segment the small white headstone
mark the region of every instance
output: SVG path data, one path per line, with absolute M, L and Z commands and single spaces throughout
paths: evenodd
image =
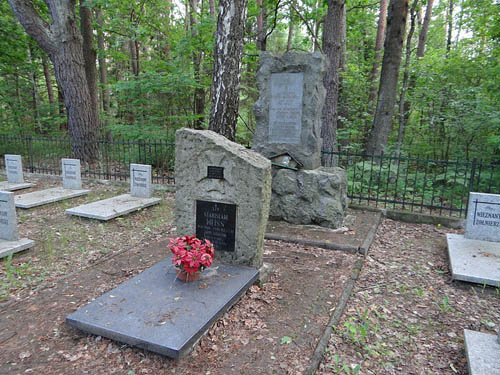
M 22 160 L 21 156 L 17 155 L 5 154 L 5 161 L 7 177 L 9 183 L 23 183 L 24 181 L 23 175 Z
M 467 217 L 465 235 L 466 238 L 495 242 L 500 242 L 500 195 L 496 194 L 491 194 L 471 192 L 469 198 L 468 212 Z
M 82 189 L 81 174 L 80 159 L 62 159 L 62 170 L 63 186 L 65 189 L 69 189 L 78 190 Z
M 0 239 L 11 241 L 15 241 L 19 239 L 17 227 L 16 210 L 15 211 L 14 193 L 8 192 L 0 191 Z
M 146 198 L 150 198 L 152 195 L 151 172 L 152 169 L 150 165 L 134 164 L 130 164 L 130 188 L 132 197 Z

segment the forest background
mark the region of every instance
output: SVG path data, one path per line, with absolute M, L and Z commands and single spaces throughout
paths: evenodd
M 75 5 L 79 29 L 90 31 L 90 38 L 84 34 L 84 55 L 94 60 L 97 75 L 94 95 L 99 109 L 99 137 L 111 139 L 174 141 L 175 130 L 181 127 L 207 128 L 210 111 L 210 98 L 214 61 L 214 39 L 217 23 L 218 3 L 214 0 L 87 0 Z M 407 2 L 401 63 L 395 93 L 396 101 L 385 141 L 380 145 L 385 154 L 418 155 L 428 158 L 469 160 L 475 157 L 497 165 L 500 161 L 500 2 L 492 0 L 413 0 Z M 369 137 L 373 138 L 379 76 L 384 54 L 383 45 L 387 22 L 391 23 L 387 0 L 248 0 L 244 28 L 239 111 L 236 141 L 251 146 L 255 124 L 253 106 L 258 97 L 255 77 L 259 64 L 259 52 L 266 50 L 274 53 L 319 51 L 327 53 L 329 35 L 335 30 L 338 97 L 332 151 L 371 152 Z M 24 136 L 65 137 L 69 131 L 63 91 L 56 81 L 54 68 L 46 54 L 17 21 L 7 0 L 0 3 L 0 117 L 0 134 Z M 32 5 L 45 21 L 51 21 L 46 2 L 35 0 Z

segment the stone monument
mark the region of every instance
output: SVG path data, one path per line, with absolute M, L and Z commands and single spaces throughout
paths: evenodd
M 176 132 L 176 160 L 175 164 L 176 200 L 175 221 L 178 235 L 196 235 L 201 238 L 206 238 L 213 242 L 217 257 L 223 261 L 233 264 L 251 266 L 259 269 L 263 265 L 262 256 L 264 237 L 269 211 L 269 202 L 271 194 L 271 162 L 261 155 L 233 142 L 214 132 L 185 129 L 181 129 Z
M 80 159 L 65 159 L 64 157 L 61 161 L 62 165 L 62 171 L 63 189 L 73 189 L 77 190 L 82 189 Z
M 347 206 L 347 181 L 345 171 L 338 167 L 329 168 L 321 167 L 321 116 L 325 95 L 323 80 L 326 69 L 326 61 L 321 53 L 310 54 L 289 52 L 278 57 L 266 52 L 260 55 L 261 65 L 257 75 L 257 79 L 260 95 L 254 109 L 257 123 L 252 149 L 271 159 L 278 168 L 272 168 L 272 194 L 270 210 L 270 218 L 297 224 L 315 224 L 332 228 L 341 227 Z
M 0 182 L 0 190 L 5 191 L 13 191 L 28 188 L 34 186 L 34 184 L 25 182 L 24 181 L 22 162 L 21 155 L 17 155 L 5 154 L 4 157 L 6 169 L 7 178 L 7 182 Z
M 24 238 L 20 239 L 18 234 L 17 221 L 14 199 L 14 193 L 8 192 L 0 191 L 0 258 L 4 257 L 10 254 L 15 253 L 30 248 L 34 246 L 34 241 Z

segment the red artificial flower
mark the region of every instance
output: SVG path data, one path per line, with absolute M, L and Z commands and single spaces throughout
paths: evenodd
M 172 261 L 175 267 L 176 267 L 188 274 L 192 274 L 210 266 L 213 262 L 214 252 L 214 245 L 208 240 L 201 240 L 194 236 L 184 236 L 170 239 L 168 246 L 173 254 Z

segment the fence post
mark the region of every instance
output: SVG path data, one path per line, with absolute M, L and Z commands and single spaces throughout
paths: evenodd
M 28 153 L 29 169 L 31 173 L 34 173 L 34 156 L 33 158 L 32 136 L 27 137 Z
M 468 192 L 467 197 L 467 201 L 465 211 L 465 216 L 467 217 L 468 212 L 469 200 L 470 193 L 473 189 L 474 182 L 475 176 L 475 171 L 477 162 L 477 158 L 473 158 L 471 168 L 471 172 L 469 182 Z

